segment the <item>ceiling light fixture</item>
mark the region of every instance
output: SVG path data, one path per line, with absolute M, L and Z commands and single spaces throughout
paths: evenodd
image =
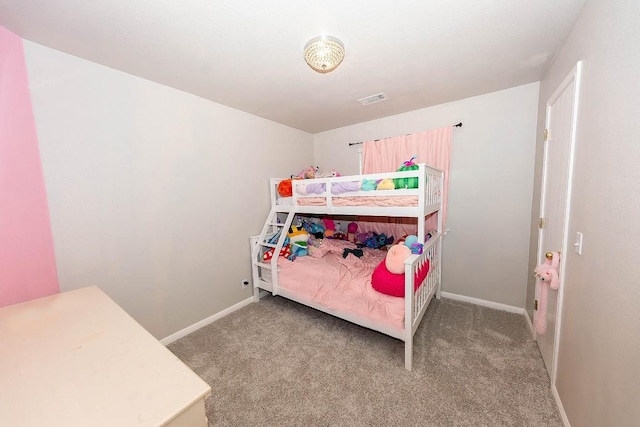
M 332 71 L 337 68 L 344 58 L 345 54 L 344 44 L 337 38 L 329 36 L 318 36 L 307 42 L 304 48 L 304 58 L 308 65 L 314 70 L 320 73 L 327 73 Z

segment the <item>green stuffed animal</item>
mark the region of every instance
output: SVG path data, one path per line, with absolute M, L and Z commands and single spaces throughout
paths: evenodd
M 407 178 L 398 178 L 394 179 L 395 189 L 402 189 L 409 188 L 407 189 L 418 188 L 419 185 L 418 177 L 411 177 Z M 414 163 L 415 155 L 409 160 L 404 162 L 403 165 L 396 171 L 403 171 L 418 170 L 419 166 Z

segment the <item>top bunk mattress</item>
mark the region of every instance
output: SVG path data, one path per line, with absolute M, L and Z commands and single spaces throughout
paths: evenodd
M 383 173 L 310 179 L 271 179 L 271 188 L 272 206 L 278 206 L 308 209 L 312 207 L 321 207 L 329 212 L 336 207 L 338 212 L 350 208 L 395 208 L 419 209 L 428 206 L 431 212 L 439 209 L 442 198 L 443 172 L 439 170 L 424 164 L 420 164 L 413 170 Z
M 418 196 L 403 196 L 381 195 L 379 196 L 353 196 L 333 197 L 330 203 L 334 206 L 341 206 L 346 207 L 350 206 L 357 207 L 414 207 L 418 206 Z M 328 206 L 328 199 L 325 197 L 305 197 L 297 199 L 297 206 Z M 294 206 L 294 201 L 293 197 L 282 197 L 278 199 L 278 204 L 284 206 Z

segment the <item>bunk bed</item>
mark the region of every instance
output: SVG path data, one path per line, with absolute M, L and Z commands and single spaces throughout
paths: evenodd
M 442 216 L 443 171 L 420 163 L 417 169 L 408 171 L 299 180 L 291 181 L 291 195 L 283 198 L 277 190 L 283 179 L 270 178 L 271 208 L 260 235 L 251 237 L 252 271 L 255 302 L 259 301 L 261 291 L 267 291 L 403 341 L 405 345 L 405 369 L 412 370 L 413 337 L 432 298 L 440 298 L 441 274 Z M 414 218 L 417 241 L 423 244 L 421 254 L 412 254 L 404 261 L 404 297 L 392 296 L 378 292 L 371 286 L 371 276 L 377 265 L 384 261 L 386 253 L 376 249 L 363 248 L 359 259 L 346 253 L 354 248 L 353 243 L 325 239 L 311 255 L 290 261 L 284 257 L 275 255 L 265 262 L 265 251 L 279 255 L 285 244 L 287 232 L 299 216 L 308 217 L 347 216 L 351 218 L 393 217 Z M 404 183 L 412 179 L 417 181 L 413 188 L 375 189 L 367 191 L 364 184 L 393 180 Z M 436 229 L 427 234 L 427 224 Z M 366 220 L 361 225 L 366 229 Z

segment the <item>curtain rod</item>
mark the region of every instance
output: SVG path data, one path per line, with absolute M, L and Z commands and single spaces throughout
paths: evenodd
M 363 144 L 362 140 L 361 142 L 354 142 L 347 144 L 350 146 Z M 459 123 L 452 126 L 453 127 L 462 127 L 462 122 Z M 374 141 L 378 141 L 380 139 L 378 139 Z

